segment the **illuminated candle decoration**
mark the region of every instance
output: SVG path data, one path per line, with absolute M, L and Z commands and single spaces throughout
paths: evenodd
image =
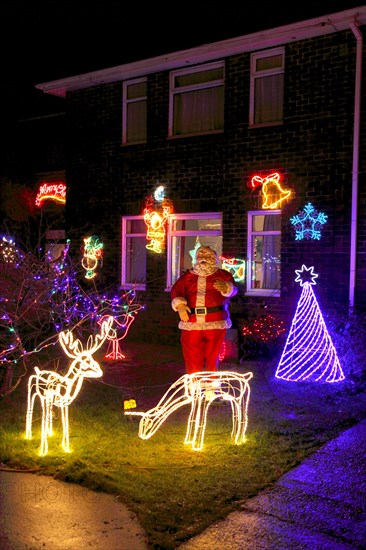
M 314 208 L 310 202 L 304 207 L 304 210 L 299 212 L 297 215 L 293 216 L 290 220 L 296 231 L 295 240 L 310 239 L 316 240 L 320 240 L 321 234 L 321 226 L 325 224 L 327 221 L 328 216 L 323 213 L 318 213 Z
M 108 318 L 102 325 L 100 334 L 97 334 L 94 340 L 92 334 L 88 337 L 86 350 L 78 339 L 75 340 L 71 331 L 66 331 L 59 333 L 59 342 L 67 356 L 73 359 L 66 374 L 62 375 L 55 371 L 41 370 L 35 366 L 36 373 L 30 376 L 28 382 L 28 400 L 26 420 L 26 439 L 32 439 L 32 420 L 34 403 L 37 396 L 40 400 L 42 415 L 42 425 L 40 456 L 45 456 L 48 452 L 48 436 L 53 435 L 53 406 L 59 407 L 61 414 L 63 431 L 62 446 L 65 452 L 70 452 L 69 439 L 69 421 L 68 408 L 77 396 L 82 386 L 84 378 L 96 378 L 101 377 L 103 373 L 98 362 L 94 360 L 92 356 L 103 344 L 111 329 L 112 318 Z
M 308 268 L 304 264 L 300 270 L 296 270 L 297 276 L 295 281 L 300 283 L 302 291 L 286 342 L 276 373 L 276 378 L 292 381 L 312 381 L 339 382 L 345 378 L 335 349 L 325 323 L 312 287 L 316 284 L 314 280 L 318 275 L 313 273 L 313 267 Z
M 262 186 L 263 199 L 262 206 L 263 209 L 275 209 L 279 208 L 282 202 L 290 197 L 292 191 L 283 189 L 280 184 L 280 173 L 274 173 L 263 178 L 258 175 L 254 176 L 251 181 L 251 187 L 255 188 L 259 186 Z
M 109 342 L 105 358 L 106 359 L 116 360 L 121 359 L 126 359 L 120 348 L 120 342 L 126 337 L 138 311 L 143 307 L 139 304 L 133 303 L 136 297 L 136 293 L 132 290 L 122 296 L 122 298 L 124 305 L 119 307 L 119 311 L 113 313 L 112 327 L 114 330 L 106 337 Z M 103 315 L 97 323 L 102 324 L 109 315 Z M 116 310 L 116 301 L 114 301 L 108 311 Z
M 66 185 L 61 182 L 56 182 L 52 183 L 44 183 L 40 185 L 35 201 L 36 206 L 40 207 L 46 200 L 50 200 L 64 204 L 66 203 Z
M 101 264 L 103 252 L 103 243 L 97 236 L 93 235 L 84 239 L 83 257 L 81 262 L 83 267 L 86 271 L 85 278 L 90 279 L 94 278 L 96 274 L 96 268 Z
M 147 198 L 143 214 L 145 223 L 147 227 L 146 238 L 149 241 L 145 248 L 156 253 L 162 253 L 165 247 L 166 233 L 166 226 L 169 215 L 172 213 L 172 206 L 169 200 L 164 198 L 164 190 L 163 186 L 159 186 L 155 193 L 154 198 L 151 196 Z
M 194 451 L 201 451 L 203 447 L 208 408 L 215 399 L 219 399 L 230 402 L 232 414 L 232 429 L 231 436 L 237 445 L 244 443 L 248 419 L 247 413 L 250 394 L 249 380 L 253 377 L 252 371 L 245 374 L 227 371 L 208 371 L 184 375 L 171 385 L 156 407 L 151 409 L 144 413 L 132 411 L 125 412 L 126 415 L 136 415 L 142 417 L 139 424 L 139 438 L 144 439 L 149 439 L 173 412 L 184 405 L 190 404 L 191 408 L 188 420 L 185 440 L 185 444 L 189 444 Z
M 220 256 L 220 260 L 222 260 L 222 268 L 228 271 L 232 274 L 235 281 L 240 282 L 244 281 L 245 277 L 245 267 L 246 261 L 242 259 L 232 258 L 225 258 L 224 256 Z

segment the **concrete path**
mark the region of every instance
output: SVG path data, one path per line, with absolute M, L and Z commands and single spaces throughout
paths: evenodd
M 224 520 L 211 526 L 200 535 L 180 546 L 182 550 L 329 550 L 366 549 L 366 419 L 365 419 L 322 447 L 298 467 L 281 477 L 273 487 L 246 501 L 242 510 L 232 513 Z
M 144 532 L 136 518 L 128 509 L 111 495 L 94 492 L 80 486 L 55 480 L 48 476 L 0 471 L 0 550 L 7 550 L 120 550 L 144 550 L 148 548 Z

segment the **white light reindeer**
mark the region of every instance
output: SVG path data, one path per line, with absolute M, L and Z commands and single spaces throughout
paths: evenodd
M 139 438 L 148 439 L 153 435 L 170 414 L 180 407 L 186 404 L 191 404 L 191 411 L 189 416 L 185 440 L 185 444 L 190 444 L 193 450 L 202 450 L 206 425 L 208 408 L 213 401 L 219 398 L 230 402 L 232 413 L 232 429 L 231 436 L 237 445 L 244 443 L 247 424 L 247 414 L 250 392 L 249 381 L 254 374 L 250 372 L 244 374 L 228 371 L 209 371 L 183 375 L 171 386 L 156 406 L 144 413 L 133 411 L 126 411 L 125 415 L 142 415 L 139 425 Z
M 32 418 L 35 399 L 38 395 L 40 400 L 42 415 L 42 429 L 40 455 L 45 456 L 48 451 L 48 436 L 52 435 L 52 424 L 53 406 L 59 407 L 61 412 L 63 431 L 62 447 L 66 452 L 70 452 L 69 443 L 69 429 L 68 408 L 80 391 L 84 378 L 97 378 L 102 376 L 103 372 L 98 363 L 92 358 L 92 354 L 101 347 L 108 335 L 114 318 L 110 317 L 101 325 L 101 333 L 96 335 L 93 343 L 93 335 L 89 336 L 85 351 L 79 339 L 75 340 L 71 331 L 64 331 L 59 334 L 59 342 L 67 356 L 73 359 L 66 374 L 62 375 L 54 371 L 42 370 L 35 366 L 36 373 L 30 376 L 28 382 L 28 401 L 26 421 L 26 439 L 32 439 Z

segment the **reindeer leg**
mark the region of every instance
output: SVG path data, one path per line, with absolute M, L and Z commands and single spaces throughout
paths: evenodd
M 42 428 L 41 439 L 40 456 L 44 456 L 47 454 L 48 450 L 48 445 L 47 436 L 48 432 L 47 419 L 47 403 L 45 403 L 46 399 L 44 397 L 40 397 L 42 413 Z
M 196 420 L 195 427 L 195 433 L 192 445 L 193 450 L 202 450 L 204 440 L 205 430 L 207 419 L 207 415 L 209 406 L 211 401 L 206 399 L 206 395 L 204 392 L 200 397 L 200 406 L 198 407 Z M 202 415 L 200 413 L 202 408 Z M 203 402 L 203 408 L 201 406 Z
M 198 396 L 196 393 L 192 400 L 191 409 L 187 424 L 187 428 L 186 435 L 184 443 L 187 444 L 191 444 L 194 440 L 196 428 L 197 409 L 199 406 L 197 402 Z
M 63 430 L 63 434 L 62 445 L 63 449 L 67 452 L 70 452 L 69 443 L 69 432 L 68 411 L 68 405 L 66 405 L 61 407 L 62 422 Z
M 240 403 L 237 402 L 239 401 L 235 399 L 231 401 L 232 413 L 232 428 L 231 437 L 235 440 L 235 444 L 239 445 L 243 440 L 241 432 L 242 422 L 242 412 Z

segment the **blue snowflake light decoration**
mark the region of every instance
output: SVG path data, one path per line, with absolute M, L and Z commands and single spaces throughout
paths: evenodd
M 303 208 L 305 209 L 298 214 L 289 219 L 296 230 L 295 240 L 301 240 L 305 238 L 307 239 L 320 240 L 321 234 L 320 230 L 322 225 L 324 225 L 327 221 L 328 216 L 323 213 L 320 213 L 316 211 L 310 202 Z

